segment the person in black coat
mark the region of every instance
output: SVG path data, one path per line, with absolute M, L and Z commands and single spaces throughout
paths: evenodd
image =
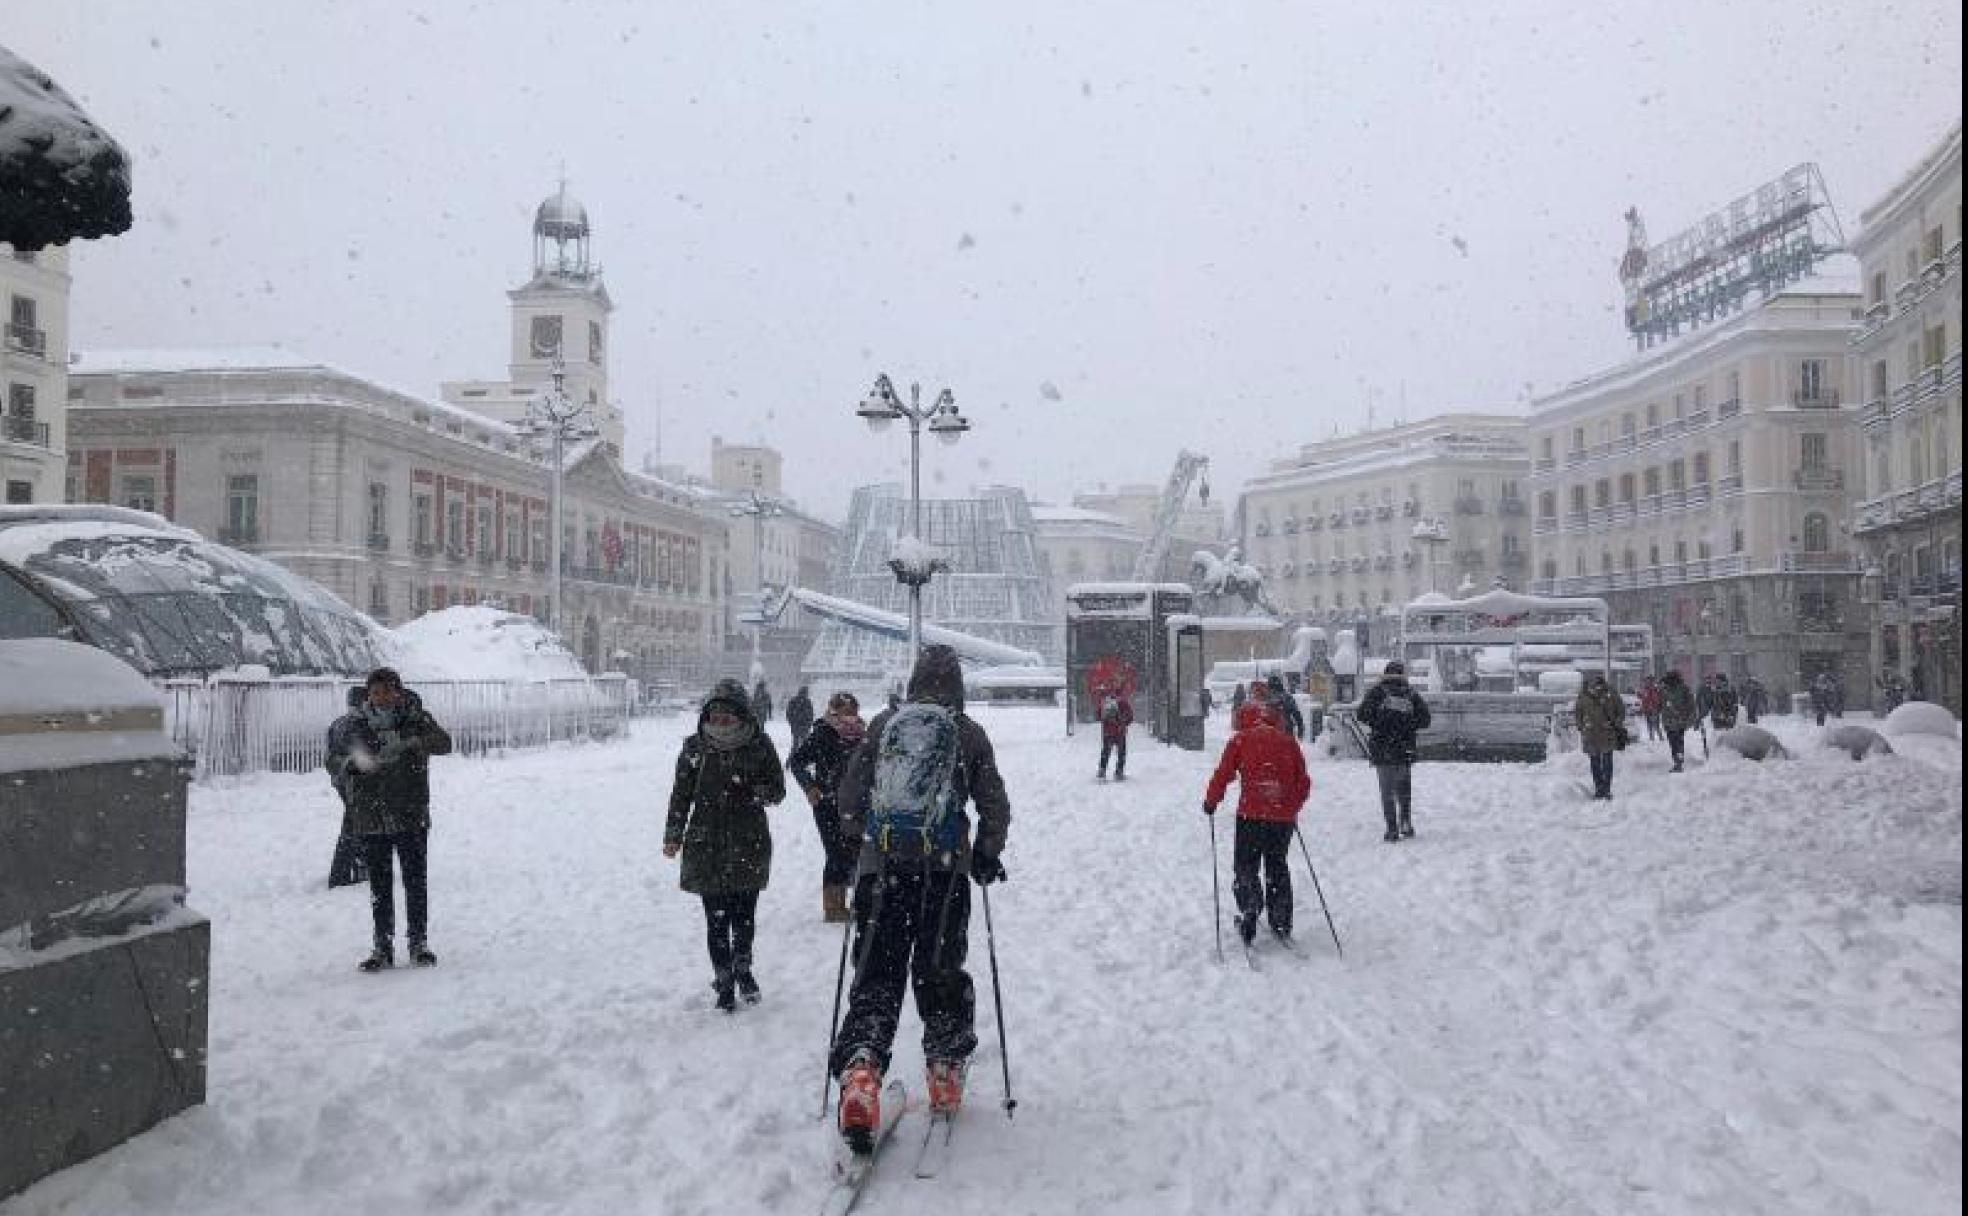
M 851 918 L 848 898 L 861 843 L 846 832 L 835 796 L 848 759 L 866 737 L 866 726 L 860 716 L 857 698 L 845 691 L 834 694 L 829 700 L 827 713 L 814 725 L 790 754 L 787 766 L 811 806 L 824 853 L 823 878 L 823 920 L 829 923 L 842 923 Z M 791 719 L 793 702 L 789 702 L 787 715 Z
M 1382 679 L 1362 698 L 1355 717 L 1370 732 L 1368 742 L 1369 759 L 1376 771 L 1386 826 L 1385 841 L 1392 842 L 1413 837 L 1412 812 L 1412 768 L 1417 756 L 1416 741 L 1418 734 L 1430 726 L 1432 719 L 1427 703 L 1406 679 L 1404 664 L 1398 660 L 1387 663 Z
M 791 747 L 797 749 L 813 728 L 816 720 L 815 711 L 808 686 L 801 685 L 793 697 L 789 698 L 784 708 L 784 712 L 791 734 Z
M 1287 689 L 1283 677 L 1272 674 L 1267 681 L 1267 696 L 1269 703 L 1277 707 L 1282 718 L 1287 734 L 1296 739 L 1303 739 L 1305 735 L 1305 720 L 1295 698 Z
M 343 814 L 328 881 L 330 888 L 364 883 L 368 879 L 360 835 L 355 831 L 348 763 L 361 711 L 367 700 L 366 688 L 355 686 L 347 690 L 347 711 L 327 729 L 325 766 L 330 774 L 331 783 L 343 805 Z

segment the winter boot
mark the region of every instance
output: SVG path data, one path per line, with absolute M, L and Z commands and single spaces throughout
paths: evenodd
M 931 1060 L 926 1063 L 926 1088 L 931 1115 L 955 1114 L 961 1106 L 967 1070 L 967 1061 L 951 1060 Z
M 387 942 L 382 942 L 375 945 L 370 955 L 359 964 L 359 970 L 366 973 L 376 973 L 394 966 L 393 947 Z
M 438 962 L 437 956 L 428 948 L 427 942 L 423 939 L 414 939 L 408 943 L 408 956 L 411 963 L 418 967 L 435 967 Z
M 1237 919 L 1237 929 L 1241 942 L 1247 947 L 1254 943 L 1257 930 L 1257 917 L 1256 912 L 1240 914 Z
M 736 1003 L 734 988 L 734 978 L 730 972 L 721 970 L 715 975 L 712 984 L 715 995 L 715 1007 L 720 1011 L 728 1013 L 735 1011 Z
M 734 982 L 738 998 L 746 1005 L 757 1005 L 762 997 L 760 988 L 748 966 L 734 971 Z
M 1416 835 L 1409 812 L 1404 809 L 1399 815 L 1398 832 L 1400 839 L 1411 839 Z
M 1386 818 L 1386 828 L 1383 838 L 1384 842 L 1391 843 L 1399 842 L 1400 836 L 1399 821 L 1390 813 Z
M 837 1112 L 837 1127 L 848 1148 L 855 1153 L 864 1155 L 872 1153 L 876 1134 L 881 1124 L 880 1097 L 882 1075 L 871 1052 L 856 1052 L 838 1079 L 840 1091 Z

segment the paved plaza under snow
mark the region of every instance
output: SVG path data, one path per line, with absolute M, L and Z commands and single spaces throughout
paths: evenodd
M 1417 842 L 1384 846 L 1368 768 L 1315 755 L 1305 827 L 1348 952 L 1338 961 L 1299 870 L 1299 961 L 1270 950 L 1262 973 L 1212 958 L 1208 825 L 1196 808 L 1213 754 L 1164 750 L 1141 738 L 1127 785 L 1093 784 L 1094 733 L 1064 739 L 1055 712 L 984 709 L 1015 804 L 1006 884 L 992 891 L 1019 1110 L 1005 1120 L 980 913 L 971 934 L 982 1041 L 954 1160 L 937 1182 L 908 1179 L 905 1153 L 886 1159 L 860 1210 L 872 1213 L 1280 1213 L 1921 1215 L 1958 1212 L 1962 1197 L 1960 747 L 1934 738 L 1860 764 L 1812 745 L 1816 730 L 1791 718 L 1778 727 L 1797 759 L 1760 766 L 1726 754 L 1672 777 L 1659 745 L 1626 753 L 1611 806 L 1587 801 L 1583 756 L 1534 767 L 1426 766 L 1417 771 Z M 777 862 L 761 907 L 758 972 L 766 1003 L 731 1017 L 711 1010 L 699 910 L 660 855 L 662 812 L 684 717 L 642 723 L 628 742 L 437 763 L 432 888 L 437 971 L 358 975 L 368 930 L 364 890 L 323 888 L 339 807 L 322 776 L 270 776 L 198 786 L 191 815 L 191 899 L 214 923 L 210 1104 L 0 1204 L 0 1216 L 299 1216 L 306 1213 L 799 1213 L 818 1209 L 831 1153 L 831 1128 L 816 1118 L 839 932 L 819 923 L 819 850 L 808 811 L 796 799 L 775 811 Z M 912 1011 L 898 1041 L 898 1075 L 919 1082 Z

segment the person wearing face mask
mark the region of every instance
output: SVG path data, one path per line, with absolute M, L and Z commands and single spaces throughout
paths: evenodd
M 799 741 L 786 764 L 810 804 L 824 850 L 823 883 L 823 921 L 840 924 L 851 918 L 848 895 L 860 849 L 859 842 L 845 831 L 835 795 L 848 759 L 865 738 L 867 727 L 860 716 L 858 702 L 852 693 L 841 691 L 831 696 L 825 713 Z
M 664 836 L 664 857 L 682 857 L 680 887 L 702 898 L 717 1009 L 731 1013 L 739 1000 L 755 1005 L 762 994 L 751 969 L 757 898 L 770 879 L 771 836 L 765 808 L 784 801 L 785 784 L 777 750 L 754 713 L 752 699 L 737 680 L 721 680 L 702 706 L 697 731 L 685 741 L 677 763 Z

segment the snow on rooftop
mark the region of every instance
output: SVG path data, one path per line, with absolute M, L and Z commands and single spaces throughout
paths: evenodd
M 178 374 L 205 371 L 234 371 L 310 369 L 337 370 L 328 364 L 273 345 L 211 348 L 144 348 L 77 351 L 70 364 L 70 375 L 163 373 Z
M 1112 513 L 1078 507 L 1035 504 L 1030 507 L 1032 517 L 1035 523 L 1082 523 L 1103 525 L 1126 529 L 1132 529 L 1129 521 Z

